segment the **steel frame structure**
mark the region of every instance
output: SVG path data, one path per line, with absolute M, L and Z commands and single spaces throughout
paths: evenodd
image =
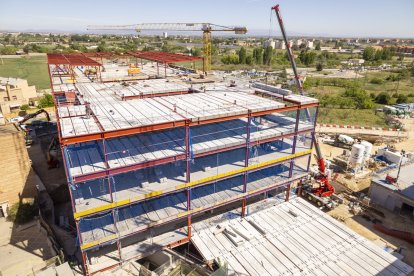
M 182 54 L 170 53 L 163 52 L 157 51 L 142 51 L 138 52 L 127 52 L 127 54 L 136 58 L 137 60 L 136 64 L 138 64 L 138 57 L 142 67 L 142 59 L 146 60 L 156 62 L 157 68 L 157 76 L 160 76 L 160 71 L 159 64 L 164 64 L 164 76 L 167 77 L 167 66 L 171 64 L 178 63 L 188 62 L 192 62 L 194 71 L 195 69 L 195 61 L 203 61 L 203 72 L 205 72 L 205 65 L 204 58 L 202 57 L 190 56 Z
M 301 182 L 305 176 L 293 177 L 294 160 L 299 157 L 308 156 L 307 172 L 309 169 L 313 142 L 319 103 L 300 104 L 290 101 L 290 105 L 277 109 L 255 112 L 249 111 L 245 114 L 231 116 L 200 121 L 193 121 L 183 118 L 183 120 L 159 124 L 110 131 L 106 131 L 100 126 L 100 133 L 97 133 L 61 138 L 60 119 L 56 108 L 56 116 L 62 153 L 67 180 L 69 185 L 80 184 L 86 181 L 105 178 L 107 182 L 112 206 L 102 211 L 111 211 L 113 221 L 117 234 L 109 239 L 105 239 L 83 244 L 79 223 L 82 218 L 101 214 L 102 210 L 76 216 L 76 207 L 74 198 L 70 189 L 71 202 L 76 222 L 76 227 L 81 247 L 83 261 L 86 274 L 92 274 L 99 271 L 89 271 L 87 263 L 87 251 L 115 243 L 119 253 L 119 263 L 125 261 L 121 256 L 122 240 L 149 228 L 145 228 L 120 237 L 117 228 L 116 213 L 119 207 L 138 204 L 148 199 L 160 197 L 175 193 L 185 192 L 187 210 L 177 217 L 151 226 L 155 227 L 178 220 L 187 219 L 187 238 L 176 242 L 169 246 L 175 246 L 189 241 L 191 234 L 192 216 L 236 202 L 241 202 L 242 216 L 246 214 L 247 198 L 281 187 L 287 187 L 286 200 L 288 200 L 291 184 L 297 181 Z M 175 156 L 118 168 L 110 168 L 107 159 L 106 139 L 175 128 L 182 126 L 185 130 L 185 153 Z M 157 192 L 145 196 L 140 200 L 123 204 L 114 201 L 110 177 L 114 175 L 183 160 L 186 164 L 186 184 L 182 185 L 177 189 L 165 193 Z M 243 145 L 214 150 L 200 154 L 193 155 L 191 151 L 191 128 L 196 126 L 233 120 L 242 118 L 247 119 L 246 126 L 246 141 Z M 244 168 L 236 173 L 195 184 L 191 184 L 191 163 L 192 159 L 243 148 L 245 149 Z M 88 142 L 101 141 L 103 146 L 105 170 L 96 173 L 86 174 L 76 177 L 71 176 L 68 166 L 69 162 L 67 148 L 70 145 Z M 204 185 L 208 185 L 224 179 L 235 177 L 243 175 L 243 191 L 241 195 L 205 208 L 192 209 L 191 203 L 193 189 Z M 274 113 L 286 112 L 287 111 L 296 111 L 295 130 L 291 133 L 257 141 L 251 141 L 251 124 L 253 118 Z M 250 167 L 249 160 L 250 147 L 290 137 L 293 137 L 292 153 L 282 160 L 259 167 Z M 285 163 L 289 163 L 289 179 L 282 182 L 277 182 L 270 186 L 249 192 L 247 193 L 248 173 Z M 96 61 L 91 62 L 89 57 L 83 56 L 85 59 L 63 55 L 48 58 L 48 64 L 51 86 L 56 107 L 58 106 L 56 97 L 66 93 L 61 91 L 54 91 L 53 82 L 53 74 L 50 70 L 50 65 L 66 64 L 70 66 L 102 66 Z M 316 111 L 313 128 L 299 131 L 299 119 L 301 110 L 305 110 L 311 107 L 315 107 Z M 300 155 L 296 155 L 296 149 L 297 135 L 311 133 L 311 149 Z M 112 55 L 106 54 L 101 57 L 112 57 Z

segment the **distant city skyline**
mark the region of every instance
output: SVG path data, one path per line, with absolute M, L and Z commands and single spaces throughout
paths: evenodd
M 209 22 L 221 25 L 238 26 L 246 26 L 250 32 L 246 35 L 279 36 L 280 32 L 275 15 L 270 11 L 270 7 L 279 2 L 289 36 L 353 37 L 373 37 L 414 38 L 414 0 L 366 0 L 362 1 L 354 0 L 339 1 L 319 0 L 281 0 L 277 1 L 265 0 L 228 0 L 224 1 L 212 0 L 207 2 L 201 1 L 167 0 L 143 1 L 122 0 L 116 1 L 105 0 L 97 1 L 87 1 L 73 0 L 69 2 L 45 0 L 35 1 L 24 0 L 18 1 L 2 0 L 0 4 L 0 31 L 13 31 L 87 33 L 86 25 L 122 25 L 139 23 L 166 22 Z

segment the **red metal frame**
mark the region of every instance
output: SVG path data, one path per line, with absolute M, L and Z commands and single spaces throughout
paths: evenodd
M 248 160 L 249 148 L 254 145 L 265 143 L 297 135 L 314 131 L 314 129 L 307 129 L 302 131 L 298 131 L 298 119 L 296 122 L 295 131 L 291 133 L 272 138 L 252 142 L 249 138 L 249 123 L 252 117 L 262 116 L 274 113 L 279 113 L 289 111 L 304 109 L 318 106 L 318 103 L 302 104 L 282 97 L 281 99 L 293 104 L 285 107 L 270 110 L 255 112 L 246 109 L 246 113 L 234 116 L 225 117 L 198 121 L 192 121 L 185 117 L 181 120 L 152 125 L 135 127 L 110 131 L 106 131 L 100 126 L 100 132 L 63 138 L 59 135 L 60 140 L 63 147 L 72 144 L 98 140 L 102 140 L 105 144 L 105 139 L 112 138 L 180 127 L 186 127 L 186 153 L 179 155 L 124 167 L 109 169 L 100 172 L 76 177 L 71 183 L 78 183 L 90 180 L 108 177 L 112 175 L 186 159 L 187 164 L 187 182 L 190 182 L 190 159 L 240 148 L 246 148 L 246 155 L 245 166 L 248 166 Z M 248 117 L 248 137 L 245 143 L 239 146 L 231 147 L 200 154 L 195 156 L 191 156 L 190 149 L 190 135 L 191 126 L 203 125 L 218 122 L 223 122 Z M 50 65 L 54 65 L 58 67 L 64 65 L 68 71 L 67 76 L 75 76 L 74 67 L 79 66 L 96 66 L 100 68 L 101 64 L 93 59 L 116 58 L 124 57 L 127 58 L 132 57 L 149 60 L 157 62 L 157 67 L 159 71 L 158 63 L 162 63 L 166 66 L 171 63 L 186 62 L 193 62 L 197 60 L 204 60 L 200 57 L 194 57 L 183 55 L 158 52 L 130 52 L 125 55 L 120 56 L 113 53 L 56 54 L 48 55 L 48 67 L 50 78 L 50 82 L 53 94 L 57 95 L 53 89 L 53 84 L 52 80 L 53 74 L 50 69 Z M 192 227 L 192 215 L 221 207 L 242 200 L 242 216 L 245 212 L 248 198 L 288 184 L 292 182 L 303 178 L 303 175 L 294 179 L 290 178 L 285 181 L 281 181 L 270 186 L 251 193 L 247 193 L 247 174 L 243 172 L 239 174 L 221 178 L 213 181 L 223 180 L 230 177 L 234 177 L 243 174 L 245 175 L 243 186 L 244 193 L 242 197 L 238 197 L 220 204 L 201 209 L 193 213 L 189 212 L 188 215 L 179 218 L 173 217 L 159 224 L 149 226 L 129 234 L 116 238 L 119 255 L 121 262 L 121 238 L 125 238 L 137 234 L 150 228 L 162 225 L 176 220 L 187 219 L 187 237 L 170 246 L 175 246 L 184 242 L 188 242 L 191 237 Z M 187 210 L 191 212 L 191 191 L 194 187 L 191 187 L 165 193 L 154 197 L 155 198 L 179 192 L 187 191 Z M 86 252 L 94 248 L 103 246 L 108 243 L 104 243 L 84 250 L 82 253 L 86 273 L 88 273 L 86 261 Z M 285 160 L 278 163 L 269 165 L 265 167 L 252 170 L 254 171 L 279 164 L 290 162 L 290 160 Z M 212 184 L 212 181 L 195 186 L 196 187 Z M 60 127 L 60 120 L 57 110 L 58 129 Z M 138 97 L 145 98 L 147 95 L 140 95 Z M 66 92 L 57 92 L 63 96 Z M 81 238 L 79 229 L 77 229 L 79 237 Z M 108 186 L 112 185 L 108 179 Z M 136 204 L 142 201 L 137 201 L 132 204 Z M 99 126 L 99 120 L 95 121 Z M 54 96 L 56 108 L 57 103 Z M 90 215 L 100 214 L 98 212 Z M 129 98 L 125 96 L 125 101 Z M 176 92 L 181 94 L 184 92 Z M 115 221 L 115 215 L 113 215 Z
M 50 65 L 62 65 L 81 66 L 102 66 L 102 64 L 82 54 L 69 54 L 65 53 L 67 54 L 47 54 L 47 63 Z
M 200 209 L 190 214 L 190 216 L 184 217 L 186 216 L 181 217 L 171 216 L 170 219 L 166 218 L 161 223 L 157 224 L 151 223 L 151 225 L 146 225 L 146 227 L 138 230 L 113 239 L 107 241 L 103 244 L 99 244 L 84 250 L 81 252 L 86 252 L 103 246 L 108 243 L 112 244 L 111 240 L 112 241 L 129 237 L 148 230 L 153 227 L 156 227 L 170 223 L 174 221 L 187 219 L 190 223 L 190 227 L 189 231 L 191 231 L 191 216 L 219 208 L 226 205 L 261 194 L 267 192 L 276 188 L 279 188 L 289 184 L 295 181 L 299 181 L 305 178 L 301 176 L 294 179 L 289 179 L 285 181 L 278 182 L 273 185 L 267 187 L 259 190 L 252 193 L 247 194 L 242 197 L 238 197 L 221 203 L 217 205 L 212 206 Z M 191 233 L 187 236 L 190 238 Z
M 139 58 L 160 63 L 167 64 L 185 62 L 191 62 L 196 61 L 203 60 L 203 57 L 190 56 L 182 54 L 171 53 L 156 51 L 144 51 L 140 52 L 128 52 L 126 53 L 137 58 Z
M 150 98 L 167 96 L 180 95 L 184 94 L 188 94 L 190 91 L 188 90 L 186 91 L 167 92 L 163 93 L 145 94 L 136 95 L 130 96 L 121 96 L 122 100 L 139 99 Z

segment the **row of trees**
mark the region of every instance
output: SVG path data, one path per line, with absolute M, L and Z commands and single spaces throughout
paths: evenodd
M 244 64 L 251 65 L 255 64 L 260 65 L 270 65 L 271 62 L 274 54 L 273 52 L 273 48 L 269 46 L 265 48 L 260 47 L 253 49 L 253 53 L 251 54 L 247 54 L 246 48 L 242 47 L 241 47 L 239 51 L 235 54 L 224 55 L 221 60 L 223 64 Z
M 395 49 L 392 48 L 376 49 L 372 47 L 366 47 L 363 52 L 363 59 L 367 61 L 372 61 L 389 60 L 391 59 L 395 52 Z

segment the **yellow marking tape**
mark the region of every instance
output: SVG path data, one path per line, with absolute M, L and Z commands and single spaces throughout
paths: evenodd
M 294 158 L 306 155 L 311 154 L 312 150 L 307 150 L 299 153 L 289 155 L 275 159 L 256 164 L 251 165 L 247 167 L 238 169 L 231 171 L 204 178 L 175 186 L 175 190 L 179 190 L 185 188 L 191 187 L 226 177 L 232 176 L 237 174 L 251 170 L 256 169 L 274 164 L 288 160 Z M 157 190 L 152 192 L 129 199 L 124 200 L 108 204 L 98 207 L 75 213 L 74 214 L 75 219 L 78 219 L 84 216 L 118 207 L 124 206 L 137 201 L 144 199 L 146 199 L 160 195 L 165 192 L 161 190 Z
M 106 242 L 112 240 L 116 238 L 118 236 L 115 234 L 113 234 L 111 235 L 98 240 L 84 244 L 81 247 L 82 250 L 88 249 L 89 248 Z

